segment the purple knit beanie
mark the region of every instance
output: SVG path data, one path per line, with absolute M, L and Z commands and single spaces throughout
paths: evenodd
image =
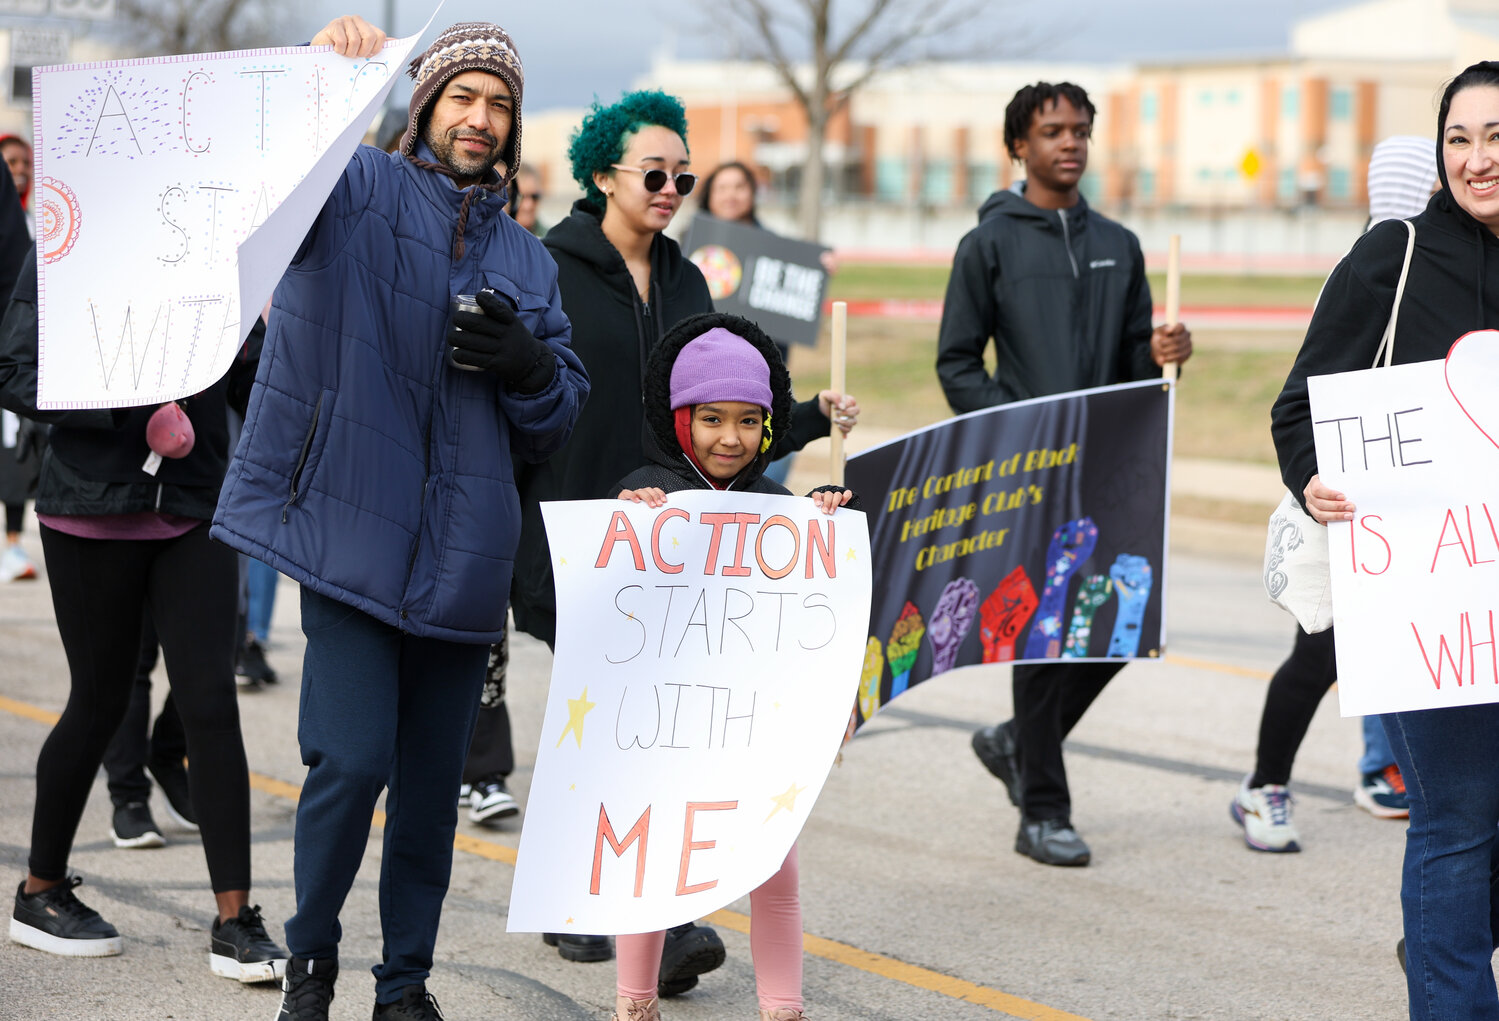
M 465 71 L 480 70 L 495 74 L 507 83 L 513 97 L 513 124 L 496 169 L 504 183 L 509 184 L 520 166 L 524 77 L 521 61 L 508 34 L 498 26 L 487 22 L 456 23 L 443 31 L 425 52 L 411 62 L 408 72 L 416 82 L 409 105 L 408 125 L 398 149 L 403 155 L 411 156 L 420 137 L 427 109 L 450 79 Z
M 717 401 L 736 401 L 753 404 L 768 410 L 772 405 L 769 367 L 764 357 L 752 343 L 724 328 L 713 328 L 689 342 L 682 348 L 673 364 L 670 379 L 670 406 L 672 410 L 686 406 Z

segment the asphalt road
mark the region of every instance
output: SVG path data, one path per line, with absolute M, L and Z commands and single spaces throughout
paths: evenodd
M 1012 852 L 1017 813 L 968 748 L 970 730 L 1008 715 L 1007 669 L 969 668 L 915 689 L 879 716 L 845 751 L 803 833 L 800 845 L 808 1012 L 815 1021 L 937 1019 L 1391 1019 L 1404 1017 L 1404 983 L 1392 949 L 1400 932 L 1398 886 L 1405 825 L 1371 818 L 1350 801 L 1360 743 L 1358 721 L 1338 718 L 1335 696 L 1325 700 L 1298 758 L 1293 786 L 1304 853 L 1268 856 L 1247 850 L 1228 814 L 1229 799 L 1251 759 L 1267 677 L 1291 645 L 1292 620 L 1264 600 L 1253 563 L 1176 554 L 1169 565 L 1169 647 L 1164 662 L 1134 664 L 1119 676 L 1077 728 L 1068 749 L 1076 825 L 1094 849 L 1092 866 L 1069 870 L 1041 866 Z M 126 935 L 125 954 L 109 959 L 64 959 L 0 941 L 0 1019 L 272 1019 L 279 999 L 273 987 L 245 987 L 211 975 L 205 959 L 213 904 L 198 838 L 169 828 L 164 850 L 116 850 L 109 839 L 108 801 L 101 777 L 82 822 L 71 866 L 87 881 L 79 893 Z M 519 822 L 490 831 L 463 821 L 430 987 L 449 1019 L 602 1019 L 612 1006 L 613 965 L 565 963 L 536 936 L 503 931 Z M 24 873 L 38 749 L 67 695 L 66 670 L 44 581 L 0 586 L 0 857 L 14 882 Z M 295 787 L 303 777 L 294 734 L 301 651 L 296 586 L 282 582 L 269 655 L 283 683 L 239 699 L 251 765 L 255 890 L 275 936 L 293 907 L 291 875 Z M 380 945 L 376 887 L 381 851 L 378 827 L 343 915 L 342 971 L 333 1018 L 368 1018 Z M 673 1021 L 756 1017 L 745 901 L 715 916 L 730 953 L 727 964 L 663 1011 Z M 551 663 L 545 646 L 518 635 L 513 642 L 510 696 L 520 768 L 511 785 L 524 804 Z

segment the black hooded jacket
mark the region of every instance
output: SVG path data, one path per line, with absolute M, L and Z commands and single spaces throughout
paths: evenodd
M 1009 190 L 993 193 L 979 209 L 979 224 L 959 242 L 945 298 L 938 342 L 937 373 L 950 407 L 960 414 L 1024 399 L 1159 376 L 1160 370 L 1151 357 L 1152 303 L 1139 241 L 1131 231 L 1092 210 L 1084 200 L 1065 210 L 1044 210 Z M 984 353 L 992 337 L 998 358 L 993 377 L 985 368 Z
M 164 460 L 153 477 L 141 468 L 150 454 L 145 427 L 157 406 L 43 412 L 36 408 L 38 344 L 37 279 L 34 247 L 22 268 L 13 297 L 0 324 L 0 405 L 22 416 L 52 425 L 35 497 L 38 514 L 95 516 L 152 510 L 206 521 L 212 518 L 229 459 L 228 407 L 242 412 L 258 365 L 263 326 L 259 319 L 228 372 L 207 389 L 179 402 L 193 425 L 196 442 L 187 457 Z
M 623 490 L 656 487 L 668 493 L 694 489 L 705 490 L 715 488 L 682 449 L 676 434 L 675 418 L 670 399 L 670 376 L 677 358 L 688 343 L 715 328 L 723 328 L 749 342 L 759 351 L 769 365 L 772 400 L 769 423 L 774 437 L 777 421 L 784 422 L 792 407 L 790 378 L 774 342 L 752 322 L 730 314 L 714 313 L 692 317 L 675 325 L 652 352 L 648 363 L 644 393 L 647 462 L 610 488 L 612 496 Z M 789 490 L 763 474 L 776 455 L 777 445 L 761 452 L 724 488 L 729 491 L 789 495 Z M 845 505 L 854 510 L 860 509 L 857 494 Z M 811 492 L 844 489 L 840 486 L 821 486 Z
M 646 430 L 642 399 L 647 360 L 670 326 L 685 317 L 713 311 L 707 285 L 699 269 L 684 257 L 676 242 L 659 233 L 651 243 L 651 299 L 648 306 L 641 302 L 623 257 L 602 232 L 602 212 L 587 199 L 576 201 L 570 215 L 549 230 L 543 241 L 556 262 L 563 307 L 572 325 L 572 347 L 589 373 L 593 387 L 566 446 L 541 464 L 526 466 L 517 477 L 522 504 L 522 529 L 510 599 L 518 628 L 551 643 L 555 632 L 555 598 L 549 550 L 539 505 L 541 501 L 595 499 L 616 495 L 607 488 L 624 473 L 646 462 Z M 815 399 L 795 409 L 793 426 L 772 451 L 779 456 L 829 432 L 830 421 L 817 411 Z
M 1330 276 L 1319 299 L 1300 352 L 1270 415 L 1283 482 L 1304 506 L 1304 490 L 1317 468 L 1307 385 L 1308 376 L 1370 368 L 1390 315 L 1409 233 L 1401 221 L 1391 220 L 1378 224 L 1358 240 Z M 1416 229 L 1416 241 L 1397 323 L 1393 361 L 1400 364 L 1444 358 L 1453 342 L 1467 332 L 1499 326 L 1499 238 L 1459 207 L 1445 187 L 1430 198 L 1426 210 L 1411 220 Z

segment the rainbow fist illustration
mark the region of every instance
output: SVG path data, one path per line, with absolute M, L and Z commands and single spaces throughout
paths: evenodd
M 1071 577 L 1076 568 L 1090 556 L 1098 541 L 1098 528 L 1089 516 L 1062 523 L 1054 533 L 1046 554 L 1046 578 L 1040 597 L 1040 606 L 1025 648 L 1025 659 L 1058 658 L 1063 644 L 1063 617 L 1067 607 L 1067 595 Z
M 1144 556 L 1119 554 L 1109 571 L 1119 598 L 1119 606 L 1107 653 L 1108 657 L 1129 658 L 1137 656 L 1145 611 L 1153 585 L 1153 568 Z
M 1100 574 L 1089 575 L 1082 583 L 1074 604 L 1073 613 L 1062 654 L 1062 658 L 1085 658 L 1088 654 L 1093 619 L 1098 611 L 1111 597 L 1113 585 L 1110 579 Z
M 867 641 L 865 658 L 861 674 L 858 702 L 858 711 L 863 720 L 869 720 L 881 705 L 881 685 L 884 663 L 882 644 L 878 638 L 870 636 Z
M 966 578 L 956 578 L 945 586 L 931 615 L 927 636 L 932 645 L 933 653 L 932 676 L 952 669 L 962 642 L 972 625 L 979 603 L 978 585 Z
M 894 626 L 886 649 L 892 680 L 888 701 L 906 690 L 910 673 L 918 654 L 921 641 L 926 631 L 920 611 L 908 599 L 899 618 Z
M 1023 566 L 1017 566 L 999 584 L 980 607 L 981 625 L 980 636 L 984 646 L 983 663 L 1012 661 L 1015 657 L 1015 642 L 1039 602 L 1038 598 Z

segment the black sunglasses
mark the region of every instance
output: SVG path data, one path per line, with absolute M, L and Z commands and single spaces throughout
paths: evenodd
M 677 194 L 685 197 L 691 193 L 697 181 L 697 176 L 690 172 L 681 172 L 669 175 L 664 169 L 646 169 L 617 164 L 612 164 L 613 169 L 642 173 L 645 190 L 652 193 L 660 192 L 664 188 L 669 177 L 674 181 Z

